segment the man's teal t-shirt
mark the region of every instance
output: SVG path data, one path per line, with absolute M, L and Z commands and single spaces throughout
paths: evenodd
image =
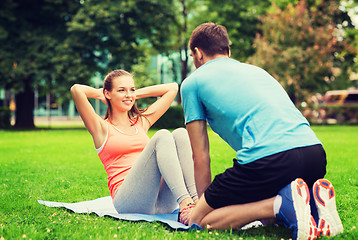
M 183 83 L 181 87 L 181 94 L 186 124 L 198 120 L 206 120 L 212 129 L 237 152 L 237 159 L 240 164 L 245 164 L 270 155 L 299 147 L 309 146 L 321 143 L 309 126 L 308 122 L 294 105 L 281 85 L 269 74 L 261 68 L 224 57 L 210 61 L 195 70 Z

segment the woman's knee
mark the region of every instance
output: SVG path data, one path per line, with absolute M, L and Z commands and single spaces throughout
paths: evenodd
M 173 137 L 176 143 L 181 145 L 183 144 L 185 145 L 190 144 L 189 136 L 187 130 L 184 128 L 179 128 L 175 130 L 174 130 L 172 134 L 173 134 Z
M 179 129 L 175 129 L 172 133 L 174 138 L 189 138 L 187 130 L 184 128 L 177 128 Z
M 165 129 L 161 129 L 157 131 L 153 136 L 153 137 L 156 136 L 170 136 L 171 134 L 169 130 Z
M 170 141 L 170 139 L 173 139 L 173 135 L 172 134 L 169 130 L 165 129 L 160 129 L 162 130 L 158 130 L 153 136 L 152 139 L 156 141 Z

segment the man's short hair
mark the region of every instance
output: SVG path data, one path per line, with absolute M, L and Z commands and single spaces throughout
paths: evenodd
M 204 23 L 195 28 L 192 33 L 190 40 L 190 49 L 194 52 L 195 47 L 200 48 L 205 54 L 209 56 L 213 56 L 217 54 L 225 54 L 229 55 L 229 39 L 227 31 L 225 27 L 211 22 L 207 22 L 209 23 Z

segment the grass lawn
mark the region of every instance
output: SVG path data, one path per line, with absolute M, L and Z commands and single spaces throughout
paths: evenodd
M 188 232 L 174 231 L 165 225 L 160 223 L 134 222 L 120 221 L 107 217 L 102 218 L 92 214 L 76 214 L 60 208 L 51 208 L 43 206 L 37 203 L 38 199 L 53 201 L 72 202 L 90 200 L 109 195 L 106 174 L 93 146 L 92 139 L 85 129 L 54 129 L 50 130 L 20 131 L 6 131 L 0 130 L 0 239 L 134 239 L 273 239 L 291 239 L 291 232 L 283 228 L 271 226 L 243 231 L 194 231 Z M 357 223 L 358 209 L 358 126 L 315 126 L 314 130 L 324 144 L 327 153 L 328 163 L 326 177 L 335 185 L 337 206 L 345 229 L 344 233 L 333 239 L 358 239 Z M 223 171 L 232 164 L 231 159 L 235 156 L 234 151 L 213 132 L 209 132 L 210 136 L 213 176 Z

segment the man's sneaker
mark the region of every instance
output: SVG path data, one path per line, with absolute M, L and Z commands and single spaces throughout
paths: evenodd
M 282 189 L 280 191 L 278 194 L 282 197 L 282 202 L 279 211 L 276 215 L 277 223 L 281 224 L 290 229 L 293 230 L 293 240 L 300 239 L 311 240 L 316 239 L 317 235 L 317 230 L 315 221 L 311 215 L 309 201 L 310 203 L 310 193 L 307 185 L 302 179 L 298 178 Z
M 318 231 L 318 236 L 334 236 L 338 234 L 343 232 L 343 226 L 340 219 L 336 208 L 335 193 L 333 185 L 326 179 L 319 179 L 314 183 L 313 188 L 313 195 L 316 206 L 318 213 L 319 220 L 317 225 Z

